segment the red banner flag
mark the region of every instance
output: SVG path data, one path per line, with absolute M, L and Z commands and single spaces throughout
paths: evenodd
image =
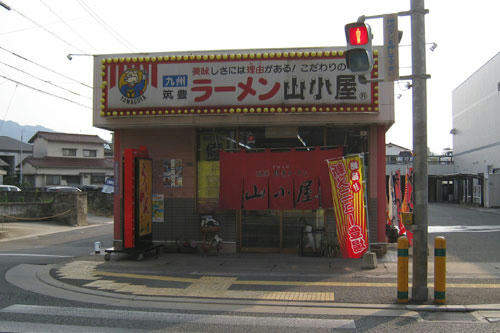
M 364 196 L 362 169 L 362 160 L 360 156 L 353 156 L 335 159 L 327 161 L 330 174 L 333 203 L 336 219 L 337 232 L 341 253 L 344 258 L 359 258 L 368 250 L 367 223 Z
M 295 209 L 311 210 L 319 208 L 319 193 L 318 178 L 314 176 L 296 176 L 294 178 L 295 200 Z
M 279 177 L 273 176 L 269 178 L 269 208 L 275 210 L 279 210 L 294 209 L 294 196 L 293 179 L 290 177 Z
M 220 152 L 220 178 L 219 207 L 223 209 L 274 209 L 317 209 L 320 204 L 320 196 L 323 208 L 332 207 L 331 190 L 328 167 L 324 162 L 327 159 L 338 157 L 342 155 L 342 148 L 323 150 L 318 147 L 311 151 L 304 151 L 272 152 L 268 150 L 264 152 Z
M 264 210 L 269 208 L 268 191 L 268 177 L 246 177 L 244 182 L 243 205 L 244 209 L 251 210 Z

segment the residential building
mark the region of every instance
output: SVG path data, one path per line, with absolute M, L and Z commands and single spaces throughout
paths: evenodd
M 0 172 L 1 182 L 3 185 L 3 176 L 16 176 L 16 169 L 19 164 L 21 160 L 28 156 L 31 156 L 33 152 L 33 147 L 32 145 L 12 138 L 7 136 L 0 136 Z
M 113 175 L 113 160 L 104 157 L 104 145 L 108 143 L 96 135 L 73 134 L 52 132 L 37 132 L 29 141 L 33 146 L 33 155 L 23 160 L 23 173 L 24 181 L 37 188 L 58 185 L 74 185 L 79 186 L 92 185 L 103 186 L 106 177 Z
M 452 129 L 455 166 L 455 172 L 468 176 L 463 178 L 463 186 L 464 190 L 461 196 L 464 202 L 475 201 L 477 197 L 484 196 L 484 207 L 500 206 L 500 134 L 499 130 L 500 118 L 500 51 L 491 59 L 470 76 L 456 88 L 452 91 Z M 484 181 L 484 187 L 480 187 Z
M 447 201 L 454 202 L 455 198 L 453 195 L 452 186 L 456 177 L 454 173 L 453 157 L 451 152 L 444 155 L 432 155 L 428 152 L 428 201 L 435 202 Z M 391 143 L 386 143 L 386 176 L 394 175 L 399 170 L 400 174 L 404 176 L 413 166 L 413 154 L 411 150 L 407 148 Z

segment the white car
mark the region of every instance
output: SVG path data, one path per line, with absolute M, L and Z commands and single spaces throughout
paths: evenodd
M 7 191 L 18 192 L 22 190 L 16 186 L 10 185 L 0 185 L 0 192 L 1 192 Z
M 45 190 L 48 192 L 82 192 L 79 188 L 72 186 L 55 186 L 53 187 L 49 187 Z

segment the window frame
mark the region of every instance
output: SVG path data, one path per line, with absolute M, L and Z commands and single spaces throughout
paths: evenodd
M 61 183 L 61 176 L 59 175 L 45 175 L 45 184 L 48 185 L 52 186 L 53 185 L 60 185 Z M 49 178 L 51 180 L 57 179 L 54 177 L 57 177 L 58 181 L 56 182 L 49 182 Z
M 62 148 L 62 156 L 67 157 L 76 157 L 77 155 L 77 149 L 75 148 Z M 74 154 L 69 154 L 70 152 L 74 152 Z
M 103 173 L 94 173 L 96 174 L 91 174 L 91 184 L 94 185 L 104 185 L 106 177 L 107 176 Z M 95 181 L 95 177 L 102 177 L 102 182 L 99 182 Z
M 95 149 L 83 149 L 83 157 L 88 158 L 96 158 L 97 156 L 97 150 Z M 87 157 L 86 153 L 90 154 Z M 92 155 L 91 153 L 93 153 L 93 157 Z

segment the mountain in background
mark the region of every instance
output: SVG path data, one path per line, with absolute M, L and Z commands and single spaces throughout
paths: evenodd
M 0 121 L 0 136 L 7 136 L 17 140 L 22 141 L 27 143 L 29 139 L 31 139 L 35 133 L 39 131 L 54 132 L 54 130 L 42 126 L 36 125 L 38 126 L 30 126 L 28 125 L 24 126 L 12 121 Z M 22 134 L 22 140 L 20 139 Z

